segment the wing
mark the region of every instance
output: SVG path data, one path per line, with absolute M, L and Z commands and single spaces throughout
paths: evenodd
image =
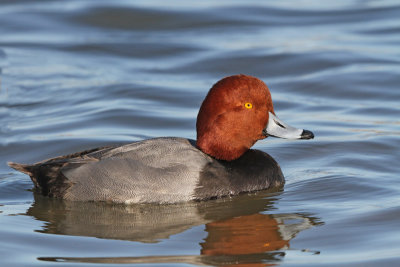
M 61 172 L 72 185 L 65 193 L 63 198 L 72 200 L 93 201 L 106 201 L 124 203 L 137 203 L 150 202 L 167 203 L 193 200 L 195 189 L 199 181 L 199 177 L 202 169 L 211 159 L 192 145 L 189 140 L 180 138 L 155 138 L 122 146 L 108 150 L 100 156 L 98 160 L 80 164 L 73 164 L 62 167 Z M 93 158 L 89 153 L 88 157 Z

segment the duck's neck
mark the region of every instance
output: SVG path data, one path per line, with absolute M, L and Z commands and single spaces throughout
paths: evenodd
M 199 136 L 197 140 L 196 146 L 205 153 L 217 159 L 222 160 L 231 161 L 237 159 L 241 156 L 247 151 L 248 151 L 253 144 L 245 145 L 244 146 L 242 141 L 241 143 L 232 141 L 226 142 L 226 139 L 222 143 L 221 139 L 215 138 L 207 138 L 203 136 Z

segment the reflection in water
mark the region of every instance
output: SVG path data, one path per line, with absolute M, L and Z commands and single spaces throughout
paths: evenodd
M 157 242 L 198 225 L 204 224 L 207 236 L 201 244 L 200 255 L 186 256 L 116 257 L 99 258 L 75 257 L 43 257 L 38 259 L 46 261 L 64 261 L 102 263 L 184 263 L 218 265 L 228 266 L 239 263 L 261 266 L 277 263 L 285 255 L 283 251 L 289 247 L 289 242 L 299 232 L 321 223 L 317 218 L 302 214 L 267 214 L 280 192 L 260 192 L 254 195 L 244 195 L 228 199 L 222 199 L 213 201 L 184 203 L 168 205 L 141 204 L 128 206 L 89 202 L 69 202 L 46 198 L 35 194 L 35 201 L 26 214 L 48 223 L 38 232 L 57 234 L 137 241 L 144 242 Z

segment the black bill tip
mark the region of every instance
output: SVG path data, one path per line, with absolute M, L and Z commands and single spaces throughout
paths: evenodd
M 301 133 L 301 138 L 299 139 L 313 139 L 314 137 L 314 135 L 311 131 L 307 130 L 303 130 L 302 135 Z

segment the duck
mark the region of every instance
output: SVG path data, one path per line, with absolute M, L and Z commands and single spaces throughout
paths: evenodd
M 10 167 L 30 176 L 36 192 L 45 196 L 72 201 L 88 201 L 130 204 L 139 203 L 173 203 L 191 201 L 202 201 L 269 189 L 283 187 L 285 180 L 279 164 L 266 152 L 250 148 L 258 141 L 270 136 L 287 139 L 313 139 L 314 135 L 311 131 L 292 127 L 280 120 L 275 113 L 269 88 L 262 80 L 248 75 L 241 74 L 225 77 L 213 85 L 200 106 L 196 123 L 197 140 L 178 137 L 161 137 L 120 145 L 106 146 L 48 159 L 33 164 L 7 163 Z

